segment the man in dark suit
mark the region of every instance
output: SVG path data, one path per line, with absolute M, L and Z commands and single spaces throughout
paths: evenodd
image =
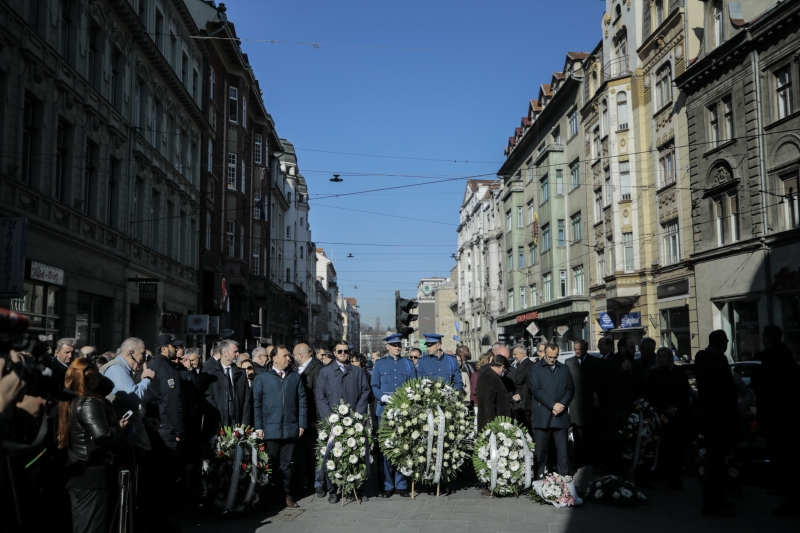
M 725 352 L 728 346 L 728 338 L 724 330 L 715 330 L 709 334 L 709 346 L 704 350 L 698 352 L 695 358 L 695 372 L 698 395 L 698 416 L 702 433 L 706 440 L 705 473 L 703 479 L 703 514 L 714 516 L 734 516 L 735 512 L 732 505 L 724 500 L 726 475 L 724 462 L 726 456 L 732 449 L 735 442 L 739 418 L 738 399 L 737 391 Z
M 557 472 L 561 475 L 569 475 L 569 462 L 567 444 L 567 435 L 570 424 L 568 409 L 574 395 L 574 382 L 568 368 L 557 361 L 560 347 L 551 341 L 545 348 L 545 356 L 530 367 L 529 387 L 534 400 L 532 420 L 536 445 L 535 450 L 539 477 L 543 474 L 547 464 L 547 451 L 550 438 L 553 438 L 557 453 Z
M 569 412 L 574 442 L 574 454 L 576 462 L 575 468 L 588 464 L 594 464 L 597 460 L 596 454 L 599 442 L 598 433 L 601 424 L 599 408 L 600 404 L 598 390 L 600 383 L 602 364 L 602 360 L 588 355 L 588 342 L 584 340 L 575 340 L 574 345 L 575 356 L 567 359 L 565 363 L 573 379 L 575 387 L 575 392 L 569 408 Z
M 55 350 L 49 366 L 53 372 L 54 376 L 59 378 L 62 383 L 63 383 L 67 370 L 72 360 L 75 349 L 76 341 L 74 338 L 62 338 L 57 341 Z
M 532 436 L 533 430 L 531 425 L 532 407 L 532 400 L 528 384 L 530 367 L 534 364 L 527 355 L 527 349 L 522 344 L 514 346 L 512 353 L 516 365 L 510 373 L 510 377 L 514 383 L 515 390 L 512 396 L 515 420 L 523 425 Z
M 617 442 L 618 431 L 633 409 L 633 403 L 636 398 L 636 391 L 633 373 L 633 359 L 635 348 L 631 339 L 623 338 L 618 341 L 618 352 L 605 355 L 601 372 L 602 385 L 600 398 L 604 416 L 604 456 L 605 465 L 613 474 L 621 475 L 624 469 L 623 458 Z M 601 339 L 604 350 L 614 346 L 611 339 Z
M 307 411 L 308 426 L 303 435 L 299 438 L 294 451 L 294 462 L 297 467 L 295 478 L 299 489 L 310 488 L 315 485 L 315 467 L 317 463 L 317 458 L 315 454 L 315 448 L 318 436 L 317 427 L 317 409 L 314 400 L 314 393 L 318 377 L 323 365 L 315 356 L 307 344 L 297 344 L 292 351 L 295 363 L 308 400 Z M 325 497 L 324 489 L 318 486 L 318 496 Z
M 229 426 L 240 424 L 252 425 L 253 401 L 252 392 L 244 372 L 233 363 L 238 355 L 238 343 L 231 340 L 225 340 L 220 343 L 219 348 L 220 357 L 217 364 L 210 365 L 206 373 L 206 380 L 208 384 L 206 391 L 206 410 L 204 414 L 203 431 L 204 435 L 211 435 L 219 431 L 220 427 Z

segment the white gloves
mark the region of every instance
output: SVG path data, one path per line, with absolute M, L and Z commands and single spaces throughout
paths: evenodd
M 385 394 L 381 397 L 381 403 L 388 403 L 390 396 Z

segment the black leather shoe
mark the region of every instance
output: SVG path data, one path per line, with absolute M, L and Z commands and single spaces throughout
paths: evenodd
M 399 496 L 405 498 L 410 497 L 410 494 L 408 490 L 398 490 L 397 493 Z
M 379 492 L 379 494 L 378 494 L 380 498 L 390 498 L 393 492 L 392 490 L 386 490 Z
M 322 498 L 326 496 L 327 492 L 323 487 L 317 487 L 316 490 L 316 495 L 318 498 Z
M 332 504 L 338 503 L 340 500 L 340 495 L 336 492 L 331 492 L 328 497 L 328 502 Z

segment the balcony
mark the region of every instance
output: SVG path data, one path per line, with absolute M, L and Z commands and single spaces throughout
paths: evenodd
M 603 81 L 619 77 L 628 76 L 631 74 L 629 57 L 624 57 L 618 58 L 610 61 L 605 64 L 603 70 Z
M 321 314 L 322 308 L 320 304 L 314 303 L 311 306 L 312 314 L 317 315 Z
M 299 286 L 292 282 L 283 282 L 282 286 L 285 293 L 296 296 L 298 300 L 305 304 L 307 301 L 307 296 L 303 289 L 302 290 Z
M 564 149 L 563 144 L 559 143 L 550 143 L 552 144 L 545 145 L 539 154 L 535 162 L 537 165 L 546 157 L 551 153 L 563 153 Z

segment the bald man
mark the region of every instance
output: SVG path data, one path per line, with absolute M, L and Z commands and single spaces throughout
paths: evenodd
M 493 353 L 496 355 L 501 355 L 509 359 L 510 355 L 508 348 L 504 345 L 498 345 L 493 349 Z
M 294 450 L 294 462 L 297 471 L 294 477 L 299 488 L 304 490 L 313 487 L 325 497 L 324 481 L 315 482 L 316 475 L 315 466 L 317 462 L 315 447 L 318 437 L 317 428 L 317 411 L 315 396 L 317 379 L 320 371 L 325 365 L 316 358 L 314 353 L 307 344 L 302 343 L 295 346 L 292 353 L 302 383 L 305 389 L 306 397 L 311 399 L 307 404 L 307 427 L 304 433 L 299 438 Z

